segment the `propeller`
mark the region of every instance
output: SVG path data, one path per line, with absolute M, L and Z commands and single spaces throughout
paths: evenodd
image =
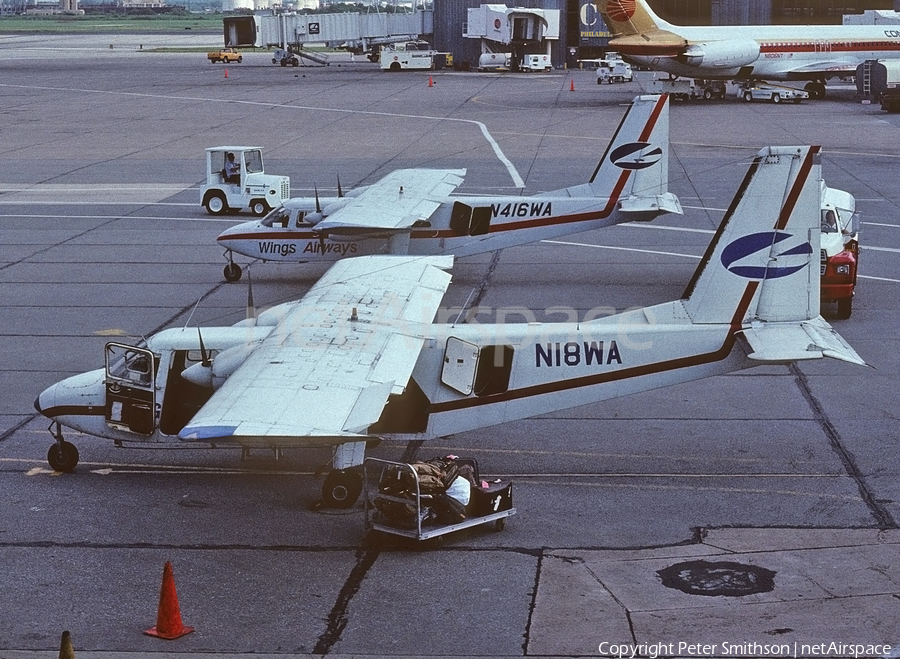
M 198 332 L 200 348 L 201 356 L 201 365 L 204 367 L 211 367 L 212 363 L 206 350 L 202 337 L 202 332 L 198 326 Z
M 254 320 L 256 317 L 256 311 L 253 298 L 252 289 L 252 280 L 250 270 L 248 267 L 247 273 L 248 289 L 246 314 L 247 320 Z
M 341 198 L 345 195 L 343 193 L 341 184 L 339 174 L 336 175 L 337 181 L 337 194 L 339 198 Z

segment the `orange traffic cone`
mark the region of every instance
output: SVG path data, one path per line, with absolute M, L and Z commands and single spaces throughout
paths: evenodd
M 570 82 L 570 91 L 575 91 L 574 80 L 575 79 L 571 79 Z
M 58 659 L 75 659 L 74 651 L 71 640 L 71 636 L 69 631 L 63 631 L 62 634 Z
M 428 87 L 433 87 L 433 81 L 432 76 L 429 76 L 429 80 Z
M 226 67 L 224 70 L 224 77 L 227 78 L 228 78 L 228 71 Z
M 192 632 L 194 628 L 185 626 L 182 621 L 177 596 L 171 563 L 167 561 L 164 566 L 156 626 L 144 632 L 145 634 L 169 640 L 177 638 Z

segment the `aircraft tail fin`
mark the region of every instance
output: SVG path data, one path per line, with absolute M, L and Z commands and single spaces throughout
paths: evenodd
M 820 315 L 820 190 L 821 172 L 819 147 L 766 147 L 755 157 L 716 234 L 682 297 L 683 307 L 693 323 L 730 323 L 745 344 L 749 358 L 767 362 L 783 362 L 828 356 L 860 364 L 865 363 Z
M 665 95 L 644 95 L 635 97 L 592 176 L 588 185 L 593 196 L 618 199 L 621 211 L 632 214 L 634 220 L 652 219 L 662 212 L 683 213 L 677 197 L 668 191 L 669 119 L 669 97 Z
M 614 37 L 635 35 L 649 32 L 667 26 L 651 9 L 644 0 L 598 0 L 597 5 L 599 11 Z

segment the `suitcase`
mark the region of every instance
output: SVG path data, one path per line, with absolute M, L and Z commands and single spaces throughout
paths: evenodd
M 513 507 L 512 498 L 512 481 L 500 481 L 498 482 L 489 483 L 487 488 L 477 487 L 472 487 L 472 504 L 473 508 L 472 513 L 476 516 L 482 516 L 497 512 L 509 510 Z

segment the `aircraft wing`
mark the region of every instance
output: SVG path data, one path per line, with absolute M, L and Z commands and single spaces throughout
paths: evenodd
M 297 304 L 292 305 L 270 333 L 221 386 L 179 434 L 185 441 L 265 441 L 278 439 L 280 443 L 340 443 L 365 435 L 364 430 L 379 419 L 390 394 L 404 392 L 428 331 L 451 278 L 445 270 L 452 267 L 453 257 L 416 257 L 370 256 L 340 260 Z
M 462 183 L 466 170 L 403 169 L 392 172 L 376 183 L 369 186 L 361 193 L 327 216 L 315 226 L 317 231 L 377 230 L 390 231 L 409 229 L 417 222 L 428 220 L 444 199 Z

